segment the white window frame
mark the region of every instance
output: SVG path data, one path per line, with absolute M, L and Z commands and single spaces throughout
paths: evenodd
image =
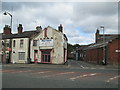
M 21 60 L 25 60 L 25 52 L 18 52 L 18 59 Z

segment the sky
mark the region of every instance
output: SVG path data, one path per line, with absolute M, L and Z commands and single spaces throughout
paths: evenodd
M 45 1 L 47 2 L 37 2 L 34 0 L 36 2 L 31 1 L 33 2 L 17 2 L 15 1 L 11 2 L 5 1 L 1 3 L 0 4 L 1 8 L 2 7 L 0 14 L 0 21 L 2 21 L 2 23 L 0 26 L 0 33 L 4 32 L 3 31 L 3 27 L 6 25 L 10 25 L 10 16 L 8 15 L 4 15 L 2 14 L 6 11 L 12 14 L 13 18 L 12 31 L 12 33 L 17 33 L 17 30 L 18 24 L 22 24 L 23 26 L 23 31 L 28 31 L 37 29 L 36 28 L 36 26 L 42 26 L 43 29 L 48 26 L 50 26 L 56 29 L 58 29 L 58 27 L 61 23 L 63 26 L 63 31 L 66 35 L 68 38 L 68 42 L 72 44 L 76 44 L 85 45 L 96 42 L 95 41 L 95 33 L 97 28 L 99 29 L 101 34 L 102 34 L 103 30 L 99 27 L 102 25 L 104 25 L 105 29 L 105 34 L 117 34 L 118 32 L 118 2 L 95 2 L 95 0 L 92 2 L 69 2 L 54 2 L 56 1 L 51 2 Z

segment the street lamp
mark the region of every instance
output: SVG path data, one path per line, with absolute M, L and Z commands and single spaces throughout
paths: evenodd
M 11 19 L 10 23 L 11 31 L 12 29 L 12 14 L 10 14 L 10 13 L 5 11 L 3 14 L 5 15 L 9 14 L 7 15 L 10 15 Z
M 103 49 L 103 64 L 106 65 L 106 61 L 105 50 L 105 38 L 104 29 L 104 25 L 102 25 L 99 27 L 103 29 L 103 44 L 104 42 Z

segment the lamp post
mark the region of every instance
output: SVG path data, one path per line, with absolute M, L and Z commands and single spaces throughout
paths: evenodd
M 5 15 L 9 15 L 11 18 L 10 23 L 10 27 L 12 31 L 12 14 L 10 14 L 10 13 L 5 11 L 3 14 Z M 6 59 L 6 63 L 9 63 L 11 56 L 11 51 L 9 51 L 8 56 L 9 54 L 9 58 Z M 13 62 L 14 64 L 14 59 Z
M 11 18 L 10 25 L 12 31 L 12 14 L 10 14 L 10 13 L 5 11 L 3 14 L 5 15 L 9 15 Z
M 104 30 L 104 26 L 102 25 L 99 27 L 103 29 L 103 45 L 104 43 L 103 48 L 103 64 L 106 65 L 106 61 L 105 50 L 105 37 Z

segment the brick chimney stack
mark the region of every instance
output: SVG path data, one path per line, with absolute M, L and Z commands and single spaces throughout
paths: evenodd
M 6 34 L 12 34 L 11 31 L 11 30 L 10 26 L 6 25 L 5 26 L 3 30 L 5 31 L 3 31 L 5 35 Z
M 96 38 L 96 44 L 98 42 L 100 38 L 99 37 L 99 31 L 98 27 L 95 34 Z
M 23 28 L 21 23 L 20 25 L 19 23 L 18 29 L 18 33 L 22 33 Z
M 58 31 L 63 32 L 63 27 L 61 23 L 59 27 L 58 25 Z
M 36 29 L 39 33 L 40 32 L 42 31 L 42 27 L 41 26 L 37 26 Z

